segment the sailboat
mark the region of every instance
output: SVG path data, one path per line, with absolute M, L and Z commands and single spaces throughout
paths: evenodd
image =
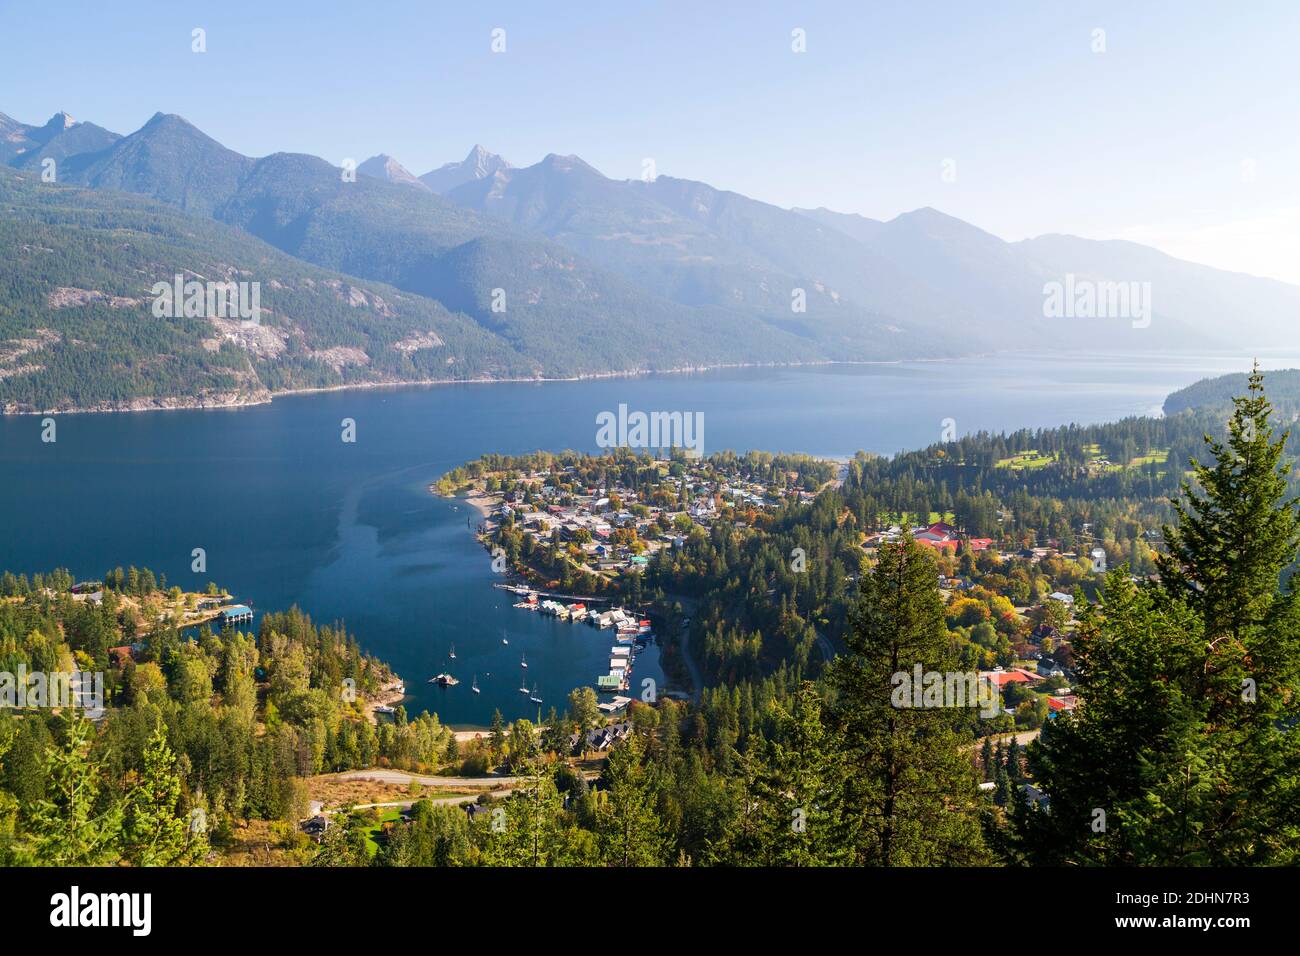
M 541 704 L 543 699 L 538 696 L 538 688 L 535 682 L 529 699 L 531 702 Z
M 528 694 L 530 693 L 529 689 L 526 684 L 521 677 L 521 684 L 519 688 L 519 692 L 523 694 Z
M 456 657 L 456 653 L 453 643 L 450 648 L 449 658 L 455 661 Z
M 475 674 L 472 680 L 472 684 L 471 689 L 473 693 L 477 694 L 481 693 L 481 691 L 477 684 L 477 675 Z
M 502 643 L 504 645 L 508 645 L 508 641 L 506 637 L 505 636 L 505 632 L 503 628 L 503 632 Z
M 525 656 L 521 654 L 521 668 L 527 669 L 528 665 Z

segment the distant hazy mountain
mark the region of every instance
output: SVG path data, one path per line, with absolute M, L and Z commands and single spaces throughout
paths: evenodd
M 803 209 L 795 207 L 792 211 L 819 222 L 824 225 L 837 230 L 861 242 L 872 242 L 885 225 L 882 221 L 856 214 L 841 213 L 821 207 L 814 209 Z
M 550 155 L 534 166 L 501 172 L 450 190 L 448 198 L 554 240 L 643 286 L 685 304 L 743 308 L 795 333 L 829 340 L 883 339 L 879 330 L 893 326 L 930 331 L 937 348 L 950 350 L 1100 348 L 1128 350 L 1221 347 L 1240 344 L 1207 305 L 1222 303 L 1222 296 L 1166 296 L 1161 290 L 1167 275 L 1145 276 L 1140 269 L 1097 272 L 1082 253 L 1077 268 L 1035 253 L 933 209 L 919 209 L 886 222 L 824 210 L 787 210 L 703 183 L 662 176 L 651 182 L 610 180 L 578 158 Z M 1065 286 L 1071 276 L 1097 282 L 1141 282 L 1151 278 L 1150 315 L 1124 314 L 1102 317 L 1052 315 L 1044 304 L 1049 283 Z M 1263 315 L 1298 317 L 1292 287 L 1268 288 L 1262 282 L 1252 289 Z M 1218 286 L 1213 271 L 1183 263 L 1206 283 Z M 804 297 L 805 312 L 791 310 L 795 294 Z
M 42 154 L 57 157 L 59 182 L 140 194 L 238 228 L 307 263 L 415 293 L 471 320 L 493 350 L 525 360 L 530 375 L 556 376 L 750 363 L 882 360 L 950 356 L 999 349 L 1181 349 L 1272 344 L 1300 318 L 1300 288 L 1185 263 L 1141 246 L 1052 236 L 1012 244 L 932 208 L 914 210 L 886 222 L 825 210 L 788 210 L 696 181 L 663 176 L 648 182 L 609 179 L 578 157 L 555 154 L 521 169 L 476 146 L 465 159 L 416 178 L 386 154 L 366 160 L 354 182 L 319 157 L 281 153 L 254 159 L 231 151 L 178 116 L 159 114 L 126 138 L 60 114 L 39 128 L 0 115 L 0 140 L 9 164 L 37 173 Z M 1053 288 L 1133 282 L 1150 288 L 1149 320 L 1054 313 L 1045 305 Z
M 936 350 L 959 348 L 954 339 L 930 322 L 937 312 L 926 291 L 906 278 L 890 276 L 888 266 L 848 237 L 773 206 L 703 184 L 663 177 L 651 182 L 609 180 L 578 157 L 550 155 L 531 167 L 497 172 L 494 177 L 465 184 L 448 193 L 449 199 L 557 241 L 646 289 L 686 305 L 739 309 L 801 337 L 833 342 L 853 356 L 869 341 L 878 354 L 891 352 L 896 340 L 923 331 Z
M 1123 322 L 1039 318 L 1048 343 L 1140 349 L 1271 348 L 1290 341 L 1300 313 L 1300 287 L 1274 280 L 1233 273 L 1176 259 L 1149 247 L 1122 241 L 1099 241 L 1055 234 L 1009 243 L 935 210 L 923 208 L 885 223 L 818 210 L 802 213 L 860 235 L 863 245 L 889 258 L 895 265 L 951 299 L 967 303 L 966 320 L 1002 326 L 1001 335 L 1016 335 L 1016 324 L 1000 322 L 1000 317 L 1042 313 L 1046 284 L 1098 287 L 1119 284 L 1144 287 L 1150 297 L 1151 325 L 1127 330 Z
M 1294 345 L 1300 314 L 1300 287 L 1280 281 L 1241 274 L 1180 260 L 1150 247 L 1121 240 L 1097 241 L 1053 233 L 1013 244 L 1041 273 L 1058 276 L 1067 272 L 1100 280 L 1128 280 L 1149 282 L 1156 316 L 1175 316 L 1206 338 L 1238 348 L 1276 348 Z
M 356 168 L 358 173 L 390 182 L 428 190 L 429 187 L 412 174 L 395 159 L 385 154 L 379 154 L 365 161 Z
M 511 165 L 501 157 L 488 151 L 476 143 L 464 161 L 446 164 L 419 177 L 420 181 L 437 194 L 444 194 L 460 185 L 477 180 L 489 179 L 499 172 L 512 169 Z

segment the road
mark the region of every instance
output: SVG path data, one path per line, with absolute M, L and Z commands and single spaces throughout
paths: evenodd
M 504 786 L 500 789 L 488 790 L 493 798 L 500 799 L 510 796 L 516 787 L 531 778 L 518 776 L 460 777 L 420 775 L 384 768 L 374 768 L 346 772 L 338 775 L 338 779 L 373 781 L 398 784 L 418 782 L 423 786 L 453 788 Z M 477 794 L 462 794 L 445 797 L 414 797 L 404 800 L 351 805 L 353 809 L 409 807 L 423 799 L 428 799 L 432 804 L 455 805 L 474 802 L 479 798 Z M 596 779 L 600 774 L 595 771 L 583 771 L 583 776 L 589 781 Z M 343 808 L 338 807 L 319 811 L 325 814 L 333 814 Z
M 336 779 L 370 781 L 391 784 L 407 784 L 415 782 L 423 786 L 438 788 L 452 788 L 512 786 L 521 779 L 517 776 L 497 776 L 475 777 L 421 775 L 387 768 L 372 768 L 339 773 Z
M 681 656 L 687 669 L 692 686 L 691 703 L 698 703 L 704 685 L 702 675 L 690 651 L 690 626 L 679 629 Z M 682 595 L 666 595 L 668 600 L 681 604 L 685 616 L 693 621 L 697 611 L 697 603 L 695 599 Z
M 836 655 L 832 643 L 819 631 L 815 631 L 816 642 L 825 663 L 829 664 Z
M 703 686 L 703 677 L 691 654 L 690 645 L 690 627 L 682 629 L 680 633 L 680 644 L 681 656 L 687 668 L 692 686 L 691 702 L 698 704 Z

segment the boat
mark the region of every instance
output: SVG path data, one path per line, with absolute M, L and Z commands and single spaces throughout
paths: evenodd
M 472 682 L 471 691 L 476 694 L 482 693 L 477 684 L 477 677 L 478 676 L 474 675 Z
M 429 679 L 429 683 L 434 683 L 444 687 L 450 687 L 458 685 L 460 681 L 449 673 L 441 673 Z
M 537 684 L 534 684 L 529 699 L 531 702 L 539 704 L 543 702 L 541 697 L 538 694 L 538 689 Z
M 523 654 L 521 656 L 521 668 L 527 669 L 528 665 L 526 659 Z

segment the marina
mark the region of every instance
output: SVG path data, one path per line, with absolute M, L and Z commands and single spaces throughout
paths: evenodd
M 561 596 L 572 599 L 572 603 L 566 604 L 554 598 L 562 595 L 545 596 L 546 592 L 515 585 L 496 585 L 525 599 L 512 605 L 517 609 L 530 611 L 571 623 L 584 623 L 599 630 L 614 629 L 614 645 L 610 648 L 608 672 L 597 675 L 593 685 L 602 693 L 614 693 L 628 690 L 638 647 L 645 647 L 653 638 L 652 622 L 620 607 L 601 609 L 588 607 L 588 603 L 595 603 L 601 599 L 568 595 Z M 526 658 L 521 658 L 521 668 L 528 668 Z M 534 687 L 532 700 L 539 704 Z M 520 685 L 520 693 L 527 692 L 526 686 Z
M 542 592 L 514 586 L 506 586 L 508 590 L 525 598 L 513 607 L 572 624 L 584 624 L 598 631 L 614 630 L 613 641 L 608 651 L 606 672 L 598 673 L 593 683 L 600 695 L 612 695 L 628 690 L 638 650 L 645 647 L 653 637 L 651 621 L 620 607 L 601 609 L 587 607 L 590 597 L 564 604 L 550 598 L 542 599 Z M 526 652 L 520 652 L 519 667 L 521 677 L 517 691 L 533 704 L 542 704 L 545 700 L 540 690 L 540 682 L 527 680 L 530 667 Z M 428 682 L 445 689 L 459 686 L 462 682 L 448 669 L 429 678 Z M 621 709 L 627 705 L 613 703 L 628 699 L 614 696 L 612 700 L 603 700 L 602 705 Z M 479 695 L 483 692 L 475 672 L 470 689 L 472 694 Z M 457 659 L 455 644 L 451 644 L 447 657 L 451 662 Z M 509 638 L 503 628 L 501 645 L 509 646 Z

